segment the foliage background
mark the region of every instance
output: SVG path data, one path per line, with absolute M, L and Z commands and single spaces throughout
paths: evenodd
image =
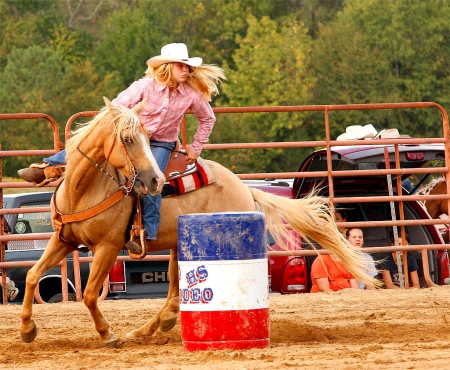
M 113 98 L 135 80 L 144 76 L 146 59 L 160 53 L 161 46 L 171 42 L 187 43 L 191 56 L 202 56 L 205 62 L 222 66 L 228 78 L 221 88 L 221 95 L 213 99 L 212 106 L 257 106 L 432 101 L 450 109 L 450 2 L 444 0 L 112 0 L 0 0 L 0 113 L 38 112 L 50 115 L 58 122 L 62 136 L 67 121 L 74 113 L 101 109 L 103 96 Z M 323 114 L 286 113 L 272 114 L 217 115 L 217 122 L 210 139 L 210 143 L 318 140 L 324 139 Z M 402 133 L 425 137 L 442 135 L 442 121 L 437 110 L 427 110 L 331 113 L 332 138 L 343 132 L 348 125 L 372 123 L 378 129 L 397 127 Z M 304 150 L 274 150 L 251 151 L 204 151 L 201 156 L 217 160 L 237 173 L 296 171 Z M 48 122 L 34 121 L 0 121 L 0 142 L 3 149 L 52 149 L 51 131 Z M 3 175 L 15 175 L 17 169 L 42 158 L 17 157 L 3 159 Z M 188 117 L 188 132 L 191 137 L 197 126 L 194 118 Z

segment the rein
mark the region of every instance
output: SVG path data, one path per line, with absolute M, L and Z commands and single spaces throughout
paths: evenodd
M 121 141 L 121 146 L 130 164 L 130 173 L 132 173 L 131 179 L 124 175 L 127 180 L 125 184 L 123 184 L 115 178 L 107 171 L 98 164 L 95 160 L 91 158 L 78 147 L 77 146 L 77 150 L 97 168 L 115 182 L 119 185 L 119 190 L 123 190 L 127 197 L 131 192 L 135 183 L 137 177 L 139 173 L 135 168 L 127 152 L 125 147 Z

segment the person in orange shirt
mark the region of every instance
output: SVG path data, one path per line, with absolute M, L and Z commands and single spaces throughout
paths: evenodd
M 319 255 L 314 261 L 311 267 L 311 273 L 312 287 L 310 291 L 311 293 L 320 292 L 331 292 L 349 288 L 359 289 L 359 283 L 351 273 L 347 269 L 342 262 L 333 255 Z

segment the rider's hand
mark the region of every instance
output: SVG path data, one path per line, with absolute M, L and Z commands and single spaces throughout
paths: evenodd
M 187 157 L 186 159 L 188 164 L 192 164 L 196 162 L 196 161 L 199 156 L 200 155 L 196 153 L 190 148 L 192 147 L 188 146 L 186 152 L 187 150 Z

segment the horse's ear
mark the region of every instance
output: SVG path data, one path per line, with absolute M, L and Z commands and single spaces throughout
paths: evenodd
M 117 116 L 120 112 L 118 108 L 112 103 L 111 102 L 110 100 L 105 97 L 103 97 L 105 104 L 105 105 L 110 112 L 113 116 Z
M 104 96 L 103 99 L 105 103 L 105 106 L 109 108 L 111 104 L 111 101 L 107 98 Z
M 135 113 L 138 114 L 143 110 L 143 109 L 147 100 L 147 98 L 144 98 L 142 101 L 135 106 L 133 107 L 133 111 L 137 112 Z

